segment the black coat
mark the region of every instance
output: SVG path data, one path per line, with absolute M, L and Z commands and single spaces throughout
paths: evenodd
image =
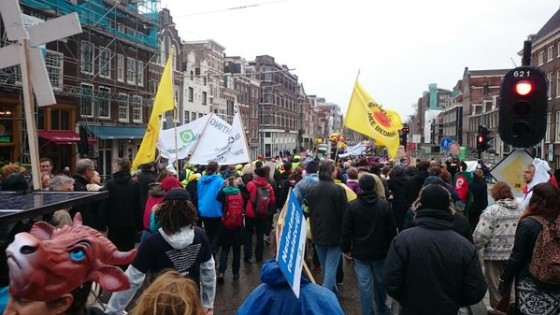
M 374 192 L 362 192 L 359 198 L 350 202 L 348 210 L 344 216 L 342 242 L 341 248 L 344 253 L 350 252 L 354 258 L 364 261 L 376 261 L 385 259 L 392 240 L 396 235 L 396 228 L 391 207 L 387 201 L 379 199 Z
M 407 176 L 398 176 L 396 177 L 391 177 L 388 181 L 389 188 L 393 195 L 392 206 L 397 227 L 402 230 L 404 225 L 405 215 L 411 205 L 406 198 L 405 191 L 407 180 Z
M 312 187 L 310 193 L 306 198 L 306 202 L 309 207 L 312 238 L 314 243 L 319 245 L 334 246 L 340 246 L 342 238 L 342 224 L 345 212 L 347 211 L 348 205 L 347 195 L 343 187 L 337 185 L 332 181 L 324 180 L 320 180 L 319 183 Z
M 422 188 L 424 181 L 430 174 L 426 171 L 418 171 L 413 177 L 409 178 L 406 184 L 405 191 L 405 197 L 408 203 L 411 204 L 418 198 L 419 193 Z
M 456 315 L 460 307 L 474 304 L 480 301 L 484 297 L 487 287 L 476 252 L 474 245 L 470 243 L 463 237 L 451 230 L 453 218 L 450 214 L 440 210 L 421 209 L 415 220 L 416 226 L 402 232 L 392 242 L 385 264 L 385 272 L 384 281 L 388 294 L 397 300 L 401 306 L 401 315 L 420 314 Z
M 144 210 L 141 206 L 140 201 L 140 184 L 131 177 L 130 173 L 126 172 L 117 172 L 112 175 L 112 179 L 107 182 L 104 187 L 110 193 L 109 198 L 105 199 L 102 207 L 104 214 L 104 221 L 109 228 L 136 228 L 143 231 L 143 214 Z
M 99 224 L 98 215 L 95 211 L 98 210 L 98 203 L 88 203 L 73 207 L 70 213 L 73 218 L 78 211 L 82 216 L 84 226 L 85 225 L 99 229 L 100 228 Z M 87 192 L 87 184 L 90 184 L 86 179 L 79 175 L 76 175 L 73 177 L 74 181 L 74 191 Z

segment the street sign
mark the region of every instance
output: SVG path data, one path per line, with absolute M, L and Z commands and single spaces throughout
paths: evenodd
M 533 158 L 524 150 L 515 150 L 501 161 L 492 169 L 490 173 L 496 180 L 505 182 L 510 185 L 515 197 L 523 197 L 523 189 L 526 184 L 523 179 L 523 170 L 525 167 L 533 162 Z
M 441 147 L 445 152 L 449 152 L 451 147 L 452 142 L 453 144 L 453 139 L 449 138 L 450 137 L 446 137 L 442 139 L 440 145 Z
M 299 298 L 301 277 L 304 259 L 307 225 L 303 212 L 295 196 L 294 192 L 290 189 L 289 197 L 287 201 L 287 207 L 279 244 L 278 253 L 276 257 L 278 264 L 297 298 Z

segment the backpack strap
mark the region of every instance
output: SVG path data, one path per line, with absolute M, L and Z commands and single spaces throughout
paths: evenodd
M 531 216 L 529 217 L 541 224 L 543 227 L 551 223 L 551 222 L 544 218 L 540 216 L 538 216 L 534 215 L 536 216 Z

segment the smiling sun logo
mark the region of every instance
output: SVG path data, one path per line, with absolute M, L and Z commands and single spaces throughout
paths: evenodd
M 372 102 L 371 101 L 368 105 L 369 112 L 368 115 L 370 119 L 370 123 L 372 120 L 380 126 L 385 129 L 388 129 L 392 127 L 392 122 L 391 118 L 379 105 Z

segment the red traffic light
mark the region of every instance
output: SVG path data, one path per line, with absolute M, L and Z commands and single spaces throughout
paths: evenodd
M 477 142 L 478 144 L 482 144 L 486 143 L 486 137 L 481 135 L 477 137 Z
M 524 80 L 520 81 L 515 84 L 515 91 L 518 95 L 523 96 L 530 94 L 533 89 L 532 83 L 528 81 Z
M 404 127 L 403 129 L 402 127 L 402 132 L 405 133 L 409 133 L 409 128 L 408 127 Z

